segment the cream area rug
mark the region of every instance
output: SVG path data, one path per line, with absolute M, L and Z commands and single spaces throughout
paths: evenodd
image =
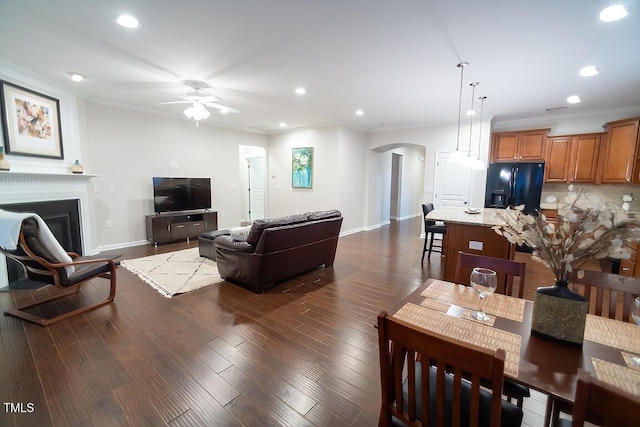
M 220 277 L 215 261 L 200 256 L 198 247 L 189 249 L 122 261 L 121 265 L 138 276 L 144 281 L 156 289 L 163 295 L 169 298 L 175 295 L 184 293 L 225 281 Z

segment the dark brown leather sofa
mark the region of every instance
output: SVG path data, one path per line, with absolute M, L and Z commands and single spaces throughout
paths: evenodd
M 333 265 L 341 226 L 343 218 L 339 210 L 312 212 L 273 219 L 257 220 L 253 223 L 246 242 L 234 241 L 230 235 L 217 236 L 213 241 L 219 273 L 226 280 L 242 285 L 257 293 L 261 293 L 274 284 L 315 268 L 324 264 L 326 268 Z

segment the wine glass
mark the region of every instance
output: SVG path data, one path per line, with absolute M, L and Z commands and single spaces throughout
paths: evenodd
M 636 324 L 640 325 L 640 297 L 636 297 L 634 301 L 633 307 L 632 310 L 632 317 Z M 640 356 L 635 356 L 631 358 L 631 362 L 636 366 L 640 366 Z
M 497 286 L 497 275 L 495 271 L 490 269 L 477 267 L 472 270 L 470 278 L 471 287 L 477 292 L 481 300 L 479 311 L 473 314 L 472 317 L 480 321 L 485 321 L 489 320 L 489 316 L 484 311 L 485 298 L 489 295 L 494 292 Z M 640 308 L 638 313 L 640 317 Z

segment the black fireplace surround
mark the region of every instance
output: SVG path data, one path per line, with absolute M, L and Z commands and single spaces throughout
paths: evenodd
M 22 203 L 0 205 L 0 209 L 16 212 L 26 212 L 38 214 L 48 226 L 58 241 L 65 250 L 78 253 L 83 256 L 80 223 L 79 199 L 70 199 L 68 200 L 62 200 Z

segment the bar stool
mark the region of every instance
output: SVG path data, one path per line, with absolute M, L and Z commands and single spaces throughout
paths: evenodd
M 442 244 L 434 246 L 434 233 L 442 234 L 442 235 L 446 234 L 446 224 L 440 225 L 435 223 L 436 221 L 427 219 L 427 214 L 434 210 L 434 206 L 431 202 L 426 204 L 422 204 L 423 215 L 425 227 L 425 239 L 422 256 L 421 264 L 423 267 L 425 253 L 428 252 L 427 258 L 430 259 L 431 253 L 436 252 L 442 254 Z M 428 250 L 427 247 L 428 240 L 429 241 Z

